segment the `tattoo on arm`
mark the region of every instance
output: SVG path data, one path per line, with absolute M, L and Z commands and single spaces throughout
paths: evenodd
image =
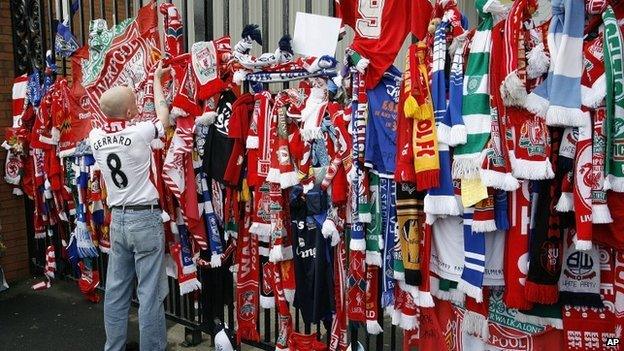
M 165 100 L 160 100 L 158 103 L 159 106 L 161 107 L 168 108 L 168 106 Z

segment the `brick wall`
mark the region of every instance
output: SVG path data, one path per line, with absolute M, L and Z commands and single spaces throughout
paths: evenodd
M 24 202 L 23 198 L 12 195 L 12 188 L 0 178 L 0 233 L 7 248 L 5 256 L 0 258 L 0 265 L 5 272 L 7 280 L 12 281 L 27 276 L 29 272 Z M 11 102 L 12 98 L 12 86 L 14 75 L 12 32 L 9 1 L 0 1 L 0 136 L 3 140 L 4 129 L 12 124 Z M 4 170 L 6 151 L 0 147 L 0 175 L 4 175 Z

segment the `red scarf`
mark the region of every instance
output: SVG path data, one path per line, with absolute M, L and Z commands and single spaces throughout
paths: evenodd
M 334 285 L 335 307 L 335 312 L 331 327 L 331 332 L 329 350 L 332 351 L 344 351 L 348 348 L 347 331 L 347 308 L 345 299 L 346 269 L 345 271 L 346 259 L 346 254 L 345 243 L 342 239 L 336 246 L 335 251 L 334 276 L 335 281 Z
M 347 313 L 349 321 L 366 322 L 366 306 L 365 301 L 366 279 L 365 250 L 350 250 L 349 255 L 348 291 L 347 302 Z
M 240 232 L 238 240 L 240 257 L 239 257 L 236 283 L 237 305 L 237 343 L 240 344 L 241 340 L 259 341 L 260 337 L 256 328 L 258 320 L 259 298 L 259 262 L 258 241 L 257 236 L 249 233 L 248 228 L 245 224 Z M 249 213 L 246 211 L 245 217 L 249 218 Z
M 529 182 L 524 181 L 520 188 L 512 192 L 510 198 L 509 207 L 511 215 L 510 222 L 510 226 L 505 246 L 505 256 L 504 269 L 505 285 L 504 302 L 509 308 L 528 309 L 533 305 L 525 297 L 524 285 L 528 271 L 528 251 L 529 247 L 528 242 L 530 218 L 530 205 Z

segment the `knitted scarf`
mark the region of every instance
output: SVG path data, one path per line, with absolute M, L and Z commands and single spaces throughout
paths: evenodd
M 605 148 L 605 133 L 604 126 L 606 114 L 606 110 L 603 106 L 594 110 L 593 119 L 592 157 L 592 169 L 594 182 L 592 184 L 591 196 L 592 200 L 592 220 L 594 224 L 599 224 L 612 223 L 613 221 L 607 202 L 607 193 L 603 188 L 604 184 Z
M 394 266 L 394 250 L 398 232 L 393 226 L 390 213 L 392 196 L 391 182 L 383 177 L 380 181 L 380 206 L 382 217 L 381 224 L 383 239 L 385 244 L 384 246 L 382 268 L 383 268 L 382 287 L 382 307 L 385 308 L 393 304 L 394 289 L 396 284 L 395 276 L 393 268 Z
M 366 225 L 366 261 L 367 265 L 372 265 L 380 267 L 382 266 L 381 250 L 383 249 L 383 242 L 381 222 L 380 194 L 379 191 L 379 176 L 373 173 L 369 173 L 370 179 L 370 188 L 371 210 L 372 222 Z
M 415 186 L 407 183 L 401 183 L 396 186 L 397 192 L 396 196 L 397 206 L 397 220 L 401 245 L 402 256 L 405 275 L 405 281 L 407 285 L 415 287 L 421 285 L 422 281 L 422 276 L 420 270 L 420 265 L 422 257 L 419 251 L 419 244 L 423 235 L 422 230 L 424 221 L 422 209 L 422 193 L 417 192 Z M 421 222 L 419 224 L 419 214 Z
M 410 46 L 405 68 L 403 93 L 408 95 L 404 103 L 400 105 L 400 113 L 404 111 L 405 117 L 417 119 L 413 123 L 412 130 L 408 130 L 408 133 L 412 132 L 412 139 L 407 142 L 407 150 L 401 148 L 400 153 L 412 151 L 410 155 L 413 160 L 416 186 L 419 191 L 439 186 L 439 166 L 438 141 L 432 104 L 430 95 L 428 70 L 425 58 L 427 48 L 425 42 L 420 42 L 416 45 Z M 417 104 L 410 104 L 410 98 L 414 99 Z M 403 132 L 399 129 L 398 133 Z
M 529 268 L 525 288 L 526 297 L 529 301 L 542 304 L 551 304 L 556 303 L 558 296 L 557 281 L 561 270 L 562 234 L 559 228 L 559 214 L 555 212 L 555 205 L 560 192 L 560 185 L 565 173 L 558 169 L 555 179 L 536 182 L 538 189 L 535 215 L 532 219 L 534 225 L 531 231 L 531 238 L 529 242 Z M 551 155 L 551 162 L 556 165 L 558 161 L 558 151 L 562 133 L 559 129 L 553 129 L 553 151 Z
M 335 247 L 334 266 L 333 264 L 335 282 L 334 286 L 335 312 L 330 331 L 329 351 L 345 351 L 348 345 L 347 334 L 347 311 L 345 295 L 346 277 L 346 272 L 345 268 L 346 264 L 346 247 L 344 240 L 340 240 Z
M 451 23 L 447 20 L 440 23 L 435 31 L 432 78 L 432 98 L 436 123 L 439 151 L 440 168 L 439 187 L 429 189 L 428 193 L 424 201 L 424 208 L 427 215 L 427 223 L 432 224 L 438 216 L 454 215 L 459 215 L 460 211 L 459 207 L 454 195 L 451 173 L 451 164 L 449 147 L 451 135 L 451 129 L 452 123 L 448 111 L 451 107 L 447 109 L 446 92 L 446 79 L 444 71 L 446 54 L 447 42 L 446 35 Z M 461 93 L 457 94 L 456 93 L 451 96 L 461 98 Z M 453 109 L 458 113 L 461 104 Z M 454 100 L 451 105 L 459 102 Z
M 525 106 L 529 111 L 546 118 L 546 123 L 551 126 L 580 126 L 586 118 L 581 111 L 581 78 L 583 71 L 583 35 L 585 15 L 584 0 L 553 0 L 552 5 L 552 16 L 549 29 L 548 40 L 548 45 L 551 61 L 547 79 L 527 97 Z
M 364 251 L 355 250 L 351 250 L 349 254 L 349 265 L 347 281 L 348 281 L 347 306 L 347 316 L 350 321 L 366 322 L 366 307 L 365 303 L 366 281 L 366 272 L 365 255 Z
M 603 307 L 603 302 L 600 295 L 600 258 L 597 246 L 592 245 L 589 250 L 581 251 L 577 250 L 574 245 L 574 237 L 576 234 L 574 228 L 567 228 L 564 238 L 563 263 L 559 280 L 560 302 L 576 306 L 599 307 Z
M 460 145 L 454 149 L 453 162 L 453 172 L 454 178 L 478 178 L 481 164 L 481 153 L 490 137 L 491 125 L 490 94 L 490 79 L 489 75 L 490 65 L 490 57 L 493 21 L 492 10 L 496 11 L 502 7 L 498 1 L 477 0 L 475 4 L 481 21 L 471 41 L 465 76 L 463 83 L 462 114 L 467 135 L 465 144 Z
M 483 276 L 485 268 L 485 238 L 483 233 L 474 232 L 472 228 L 473 224 L 473 220 L 474 208 L 465 208 L 463 215 L 464 241 L 464 263 L 461 278 L 458 284 L 458 289 L 464 292 L 469 296 L 473 298 L 478 302 L 483 302 L 483 297 L 482 285 L 483 283 Z
M 607 79 L 607 95 L 606 93 L 607 113 L 606 122 L 604 128 L 606 136 L 606 143 L 607 147 L 606 152 L 607 159 L 606 166 L 606 180 L 604 186 L 605 190 L 610 189 L 617 192 L 624 192 L 624 164 L 619 146 L 624 142 L 624 131 L 621 129 L 624 124 L 624 92 L 617 88 L 624 83 L 624 70 L 622 62 L 623 37 L 612 8 L 608 7 L 603 14 L 603 22 L 605 27 L 604 34 L 604 56 L 605 68 Z
M 505 261 L 504 266 L 505 284 L 506 288 L 503 296 L 505 304 L 510 308 L 527 309 L 531 307 L 531 303 L 526 299 L 524 282 L 527 271 L 528 252 L 529 244 L 528 238 L 531 206 L 529 182 L 525 181 L 520 188 L 511 193 L 509 201 L 509 206 L 511 213 L 510 227 L 505 245 Z
M 381 334 L 383 330 L 379 322 L 380 317 L 379 313 L 380 309 L 379 302 L 379 272 L 380 268 L 378 266 L 368 265 L 366 269 L 366 328 L 368 333 L 374 335 Z
M 592 245 L 591 241 L 592 237 L 592 208 L 591 191 L 595 180 L 593 176 L 592 155 L 592 127 L 588 112 L 585 112 L 587 118 L 582 125 L 578 127 L 578 140 L 576 146 L 576 150 L 574 172 L 574 191 L 573 195 L 574 205 L 574 214 L 576 225 L 576 249 L 581 250 L 587 250 L 591 249 Z

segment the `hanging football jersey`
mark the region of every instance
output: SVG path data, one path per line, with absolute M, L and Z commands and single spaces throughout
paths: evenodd
M 401 72 L 392 65 L 375 88 L 367 91 L 369 102 L 369 115 L 367 120 L 365 150 L 365 165 L 379 173 L 382 177 L 386 174 L 389 178 L 394 174 L 395 168 L 397 119 Z
M 209 178 L 222 182 L 232 150 L 234 140 L 228 137 L 230 118 L 232 114 L 232 107 L 236 99 L 235 93 L 230 90 L 224 90 L 220 97 L 217 106 L 217 115 L 214 122 L 210 127 L 204 148 L 203 168 Z
M 367 88 L 371 89 L 375 87 L 386 70 L 392 65 L 410 30 L 419 38 L 424 38 L 432 7 L 428 0 L 335 0 L 335 10 L 336 16 L 342 18 L 343 24 L 353 28 L 355 34 L 351 48 L 370 61 L 366 73 Z

